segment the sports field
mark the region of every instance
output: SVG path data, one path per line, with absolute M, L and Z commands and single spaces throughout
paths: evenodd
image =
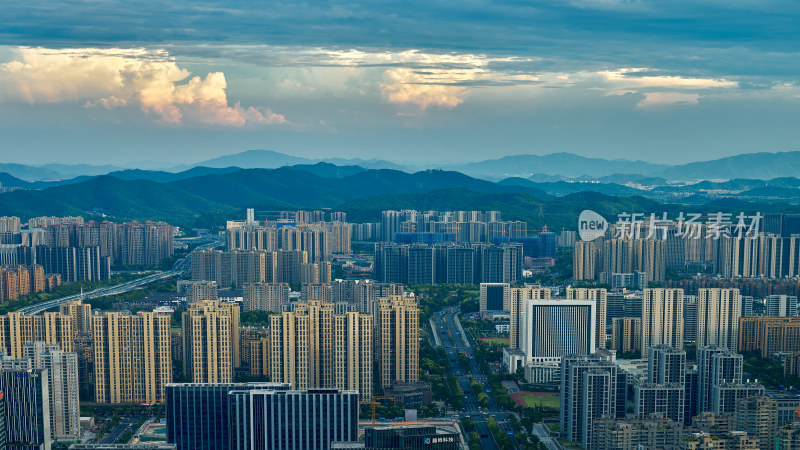
M 526 406 L 531 407 L 536 407 L 540 406 L 549 409 L 558 409 L 560 406 L 560 398 L 558 394 L 554 393 L 525 393 L 520 396 L 520 400 L 525 403 Z
M 490 345 L 495 345 L 508 346 L 509 344 L 509 338 L 499 337 L 494 337 L 492 338 L 480 338 L 480 340 Z

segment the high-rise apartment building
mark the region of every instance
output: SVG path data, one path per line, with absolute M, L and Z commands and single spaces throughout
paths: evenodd
M 682 350 L 684 337 L 683 330 L 683 289 L 666 289 L 645 289 L 642 305 L 642 356 L 648 355 L 650 347 L 656 345 L 665 345 Z
M 759 439 L 759 448 L 763 450 L 775 450 L 778 431 L 778 425 L 777 421 L 778 411 L 776 400 L 762 396 L 757 396 L 753 397 L 747 397 L 738 401 L 735 408 L 736 424 L 736 430 L 745 432 L 750 436 Z
M 331 283 L 331 275 L 332 267 L 330 261 L 319 261 L 321 262 L 301 264 L 300 269 L 300 284 L 306 284 Z
M 566 298 L 572 300 L 584 300 L 586 299 L 595 301 L 596 305 L 595 311 L 596 317 L 595 332 L 596 330 L 595 344 L 597 348 L 605 348 L 607 341 L 607 321 L 606 317 L 607 309 L 607 289 L 575 288 L 568 287 L 566 290 Z
M 172 359 L 170 330 L 171 322 L 171 314 L 164 312 L 139 312 L 134 315 L 116 312 L 107 312 L 92 316 L 93 346 L 95 389 L 95 401 L 99 403 L 156 402 L 165 400 L 164 385 L 172 381 Z
M 505 243 L 498 245 L 471 243 L 457 245 L 450 243 L 441 243 L 430 246 L 423 244 L 399 244 L 379 242 L 374 245 L 375 253 L 374 274 L 376 279 L 384 282 L 405 283 L 426 283 L 471 284 L 483 282 L 498 283 L 515 283 L 521 279 L 523 263 L 522 245 L 517 243 Z
M 288 303 L 290 288 L 288 283 L 249 283 L 244 286 L 242 307 L 243 311 L 252 311 L 259 310 L 279 312 L 282 305 Z
M 716 414 L 734 414 L 736 410 L 736 405 L 741 401 L 749 397 L 759 396 L 763 396 L 765 392 L 764 386 L 754 383 L 723 383 L 714 387 L 712 393 L 712 411 Z
M 131 222 L 118 225 L 117 232 L 118 252 L 115 256 L 115 263 L 125 265 L 159 266 L 164 261 L 173 256 L 174 244 L 173 240 L 175 233 L 175 228 L 164 222 L 149 222 Z
M 72 317 L 56 312 L 46 312 L 40 315 L 29 315 L 18 312 L 12 312 L 0 317 L 0 351 L 5 350 L 7 354 L 14 358 L 22 358 L 24 354 L 23 350 L 25 344 L 39 341 L 51 344 L 58 344 L 64 352 L 75 352 L 74 344 L 75 334 L 74 336 Z
M 215 281 L 220 287 L 241 287 L 248 283 L 279 283 L 300 284 L 303 276 L 303 268 L 308 262 L 307 252 L 298 250 L 283 250 L 275 251 L 253 250 L 236 250 L 224 252 L 213 250 L 194 252 L 191 259 L 192 273 L 192 280 L 198 280 Z M 319 263 L 316 267 L 318 276 L 321 280 L 326 278 L 325 271 L 330 265 Z
M 349 311 L 343 315 L 335 315 L 334 304 L 315 301 L 296 304 L 294 310 L 271 317 L 270 328 L 271 338 L 270 361 L 271 381 L 289 383 L 296 389 L 302 390 L 321 388 L 330 388 L 358 390 L 364 399 L 372 398 L 373 328 L 373 316 Z
M 612 349 L 622 353 L 641 352 L 641 318 L 622 317 L 612 319 Z
M 635 412 L 639 417 L 644 418 L 652 414 L 659 414 L 676 422 L 685 422 L 685 379 L 686 353 L 682 350 L 662 345 L 649 347 L 648 368 L 647 382 L 634 386 L 634 398 Z
M 765 298 L 765 309 L 764 316 L 783 317 L 793 317 L 797 316 L 797 297 L 788 295 L 770 295 Z
M 699 391 L 699 412 L 711 411 L 717 414 L 731 414 L 735 412 L 737 402 L 744 398 L 757 395 L 763 395 L 764 387 L 754 383 L 742 383 L 743 359 L 741 355 L 733 353 L 722 347 L 700 347 L 698 351 Z
M 648 366 L 648 383 L 667 384 L 673 383 L 682 385 L 685 381 L 686 363 L 686 352 L 667 346 L 661 345 L 650 347 L 649 351 Z
M 716 289 L 699 289 L 697 307 L 697 346 L 719 346 L 735 352 L 738 345 L 739 319 L 741 312 L 741 303 L 739 289 Z
M 24 359 L 30 361 L 32 368 L 46 370 L 47 376 L 51 417 L 51 433 L 55 438 L 73 439 L 80 436 L 80 423 L 78 369 L 78 358 L 76 353 L 66 352 L 61 351 L 59 345 L 37 342 L 24 345 Z
M 653 414 L 658 414 L 675 422 L 683 422 L 685 412 L 684 408 L 685 398 L 685 392 L 683 384 L 673 383 L 666 384 L 648 383 L 644 383 L 634 386 L 634 413 L 638 416 L 643 418 Z
M 763 359 L 776 352 L 783 352 L 787 353 L 800 352 L 800 318 L 762 317 L 741 317 L 740 321 L 738 350 L 743 351 L 758 351 Z
M 193 280 L 179 280 L 177 283 L 177 292 L 184 297 L 186 302 L 190 304 L 193 303 L 206 300 L 218 300 L 219 296 L 219 287 L 215 281 Z
M 643 418 L 635 417 L 618 420 L 611 418 L 596 420 L 593 426 L 593 450 L 602 450 L 665 449 L 680 442 L 683 434 L 684 428 L 682 423 L 677 423 L 660 415 Z
M 238 304 L 211 300 L 193 303 L 182 317 L 183 357 L 184 375 L 190 376 L 194 383 L 228 383 L 233 381 L 234 368 L 241 366 L 240 353 L 240 313 Z
M 28 369 L 26 370 L 14 370 L 0 371 L 0 391 L 3 395 L 5 410 L 4 419 L 6 430 L 6 446 L 11 449 L 27 449 L 50 450 L 52 442 L 49 395 L 48 385 L 46 375 L 42 369 Z
M 615 364 L 599 356 L 569 356 L 562 358 L 561 365 L 562 372 L 560 398 L 560 421 L 561 431 L 568 441 L 579 442 L 583 448 L 593 448 L 592 437 L 592 428 L 594 421 L 605 417 L 618 418 L 625 418 L 627 391 L 626 375 L 619 370 Z
M 684 308 L 683 312 L 684 322 L 684 340 L 694 342 L 697 340 L 698 332 L 698 298 L 694 295 L 684 295 Z
M 592 241 L 575 241 L 573 248 L 573 279 L 577 281 L 586 280 L 593 280 L 597 279 L 598 275 L 601 271 L 602 266 L 601 253 L 600 249 L 596 243 Z
M 75 300 L 64 303 L 59 306 L 59 311 L 61 315 L 71 317 L 73 332 L 78 333 L 90 333 L 92 324 L 91 313 L 91 305 L 83 303 L 82 300 Z
M 509 290 L 508 303 L 503 309 L 509 311 L 510 321 L 509 325 L 510 333 L 510 349 L 519 348 L 522 344 L 522 331 L 523 325 L 522 315 L 526 307 L 526 300 L 549 300 L 551 297 L 551 291 L 547 288 L 543 288 L 538 285 L 526 285 L 522 288 L 512 288 Z
M 393 296 L 380 300 L 377 330 L 377 354 L 381 385 L 383 389 L 391 387 L 395 382 L 419 382 L 419 310 L 416 300 L 409 297 Z
M 101 255 L 101 248 L 97 246 L 79 247 L 41 246 L 29 247 L 23 246 L 17 247 L 17 259 L 20 264 L 42 266 L 45 273 L 53 273 L 60 274 L 63 282 L 90 281 L 107 280 L 111 278 L 111 257 Z
M 409 284 L 434 284 L 436 279 L 435 269 L 434 248 L 426 245 L 410 245 L 407 250 L 407 278 L 406 282 Z
M 14 300 L 27 295 L 48 290 L 45 281 L 45 275 L 43 267 L 39 265 L 32 265 L 28 266 L 11 264 L 0 266 L 0 301 L 5 300 Z

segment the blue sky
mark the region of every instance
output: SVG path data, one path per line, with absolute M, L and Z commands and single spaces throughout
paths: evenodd
M 0 28 L 0 154 L 5 162 L 186 163 L 260 147 L 306 157 L 359 157 L 414 162 L 481 160 L 510 154 L 568 152 L 591 156 L 680 163 L 759 151 L 800 150 L 800 92 L 799 79 L 800 5 L 789 1 L 623 1 L 601 0 L 537 2 L 510 1 L 298 2 L 94 1 L 2 2 L 4 21 Z

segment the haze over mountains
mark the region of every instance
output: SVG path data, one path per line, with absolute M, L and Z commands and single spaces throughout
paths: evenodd
M 766 180 L 783 177 L 793 177 L 800 173 L 800 151 L 772 153 L 757 153 L 743 154 L 720 159 L 676 165 L 666 165 L 634 160 L 593 158 L 567 153 L 555 153 L 544 155 L 514 155 L 474 162 L 411 165 L 376 159 L 371 160 L 334 158 L 312 159 L 289 155 L 269 150 L 250 150 L 185 165 L 157 168 L 165 172 L 179 173 L 195 167 L 220 168 L 236 167 L 273 169 L 286 166 L 307 165 L 325 162 L 340 166 L 356 166 L 366 169 L 390 169 L 412 172 L 429 169 L 440 169 L 456 171 L 478 178 L 496 181 L 512 177 L 528 178 L 534 181 L 557 181 L 561 179 L 582 178 L 586 181 L 596 181 L 621 183 L 646 181 L 640 184 L 656 184 L 651 180 L 676 181 L 729 180 L 738 178 L 759 179 Z M 0 170 L 24 182 L 62 181 L 81 176 L 97 176 L 131 169 L 125 167 L 109 165 L 94 166 L 87 164 L 48 164 L 40 166 L 0 163 Z M 18 182 L 0 179 L 4 187 L 27 187 Z
M 456 171 L 426 170 L 413 173 L 389 169 L 367 169 L 357 166 L 337 166 L 327 162 L 269 169 L 254 169 L 197 167 L 177 173 L 163 171 L 125 170 L 95 177 L 85 176 L 54 182 L 27 182 L 2 174 L 0 181 L 26 184 L 21 188 L 0 194 L 0 215 L 16 215 L 24 219 L 45 215 L 74 215 L 99 216 L 117 220 L 158 219 L 189 227 L 211 227 L 251 206 L 261 210 L 331 208 L 348 212 L 352 221 L 375 221 L 382 209 L 412 208 L 417 209 L 497 209 L 510 218 L 529 221 L 537 226 L 569 227 L 581 209 L 588 208 L 608 215 L 626 211 L 671 211 L 690 206 L 693 211 L 759 212 L 800 210 L 800 178 L 783 178 L 768 180 L 739 179 L 723 182 L 703 182 L 692 185 L 664 185 L 647 189 L 608 182 L 539 182 L 517 177 L 494 182 L 472 177 Z
M 189 226 L 201 226 L 251 206 L 267 209 L 338 208 L 364 220 L 375 220 L 381 209 L 405 207 L 420 209 L 496 209 L 515 218 L 536 223 L 546 209 L 550 226 L 571 225 L 569 213 L 583 207 L 614 214 L 624 211 L 664 211 L 687 205 L 697 210 L 800 211 L 800 163 L 800 152 L 752 154 L 680 166 L 665 166 L 639 161 L 611 161 L 568 154 L 522 155 L 453 166 L 447 170 L 401 167 L 386 161 L 334 160 L 337 164 L 294 157 L 270 151 L 251 151 L 205 161 L 181 170 L 121 169 L 109 166 L 41 166 L 1 165 L 0 183 L 6 192 L 0 194 L 0 215 L 16 215 L 24 218 L 43 215 L 85 215 L 124 219 L 162 219 Z M 700 178 L 701 173 L 710 180 L 687 183 L 679 180 Z M 39 178 L 61 173 L 60 179 L 45 181 Z M 62 173 L 89 173 L 69 178 Z

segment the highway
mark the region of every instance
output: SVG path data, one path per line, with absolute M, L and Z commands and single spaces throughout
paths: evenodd
M 461 309 L 457 307 L 450 307 L 435 313 L 433 319 L 442 348 L 446 350 L 452 371 L 464 393 L 464 404 L 463 415 L 472 418 L 476 425 L 476 430 L 480 436 L 482 449 L 500 449 L 489 429 L 487 421 L 488 415 L 492 415 L 504 431 L 512 431 L 508 420 L 510 413 L 501 410 L 495 401 L 491 392 L 487 392 L 489 399 L 488 414 L 483 412 L 470 385 L 470 376 L 476 381 L 489 388 L 487 375 L 481 372 L 474 358 L 471 358 L 469 372 L 465 371 L 458 361 L 457 354 L 461 352 L 473 356 L 474 344 L 471 337 L 465 334 L 461 328 L 456 316 Z M 516 448 L 520 448 L 515 440 L 512 436 Z
M 533 429 L 533 433 L 539 440 L 542 444 L 546 446 L 548 450 L 562 450 L 563 448 L 560 443 L 556 440 L 550 437 L 549 432 L 545 428 L 545 424 L 539 423 L 534 425 Z
M 186 276 L 190 274 L 191 268 L 191 254 L 197 251 L 210 249 L 221 246 L 224 242 L 221 236 L 212 236 L 209 241 L 197 247 L 185 257 L 177 261 L 169 271 L 157 271 L 142 278 L 127 282 L 118 285 L 99 288 L 82 294 L 77 294 L 59 298 L 21 308 L 16 311 L 28 314 L 37 314 L 57 307 L 62 304 L 73 300 L 97 298 L 125 293 L 138 289 L 152 283 L 179 276 Z

